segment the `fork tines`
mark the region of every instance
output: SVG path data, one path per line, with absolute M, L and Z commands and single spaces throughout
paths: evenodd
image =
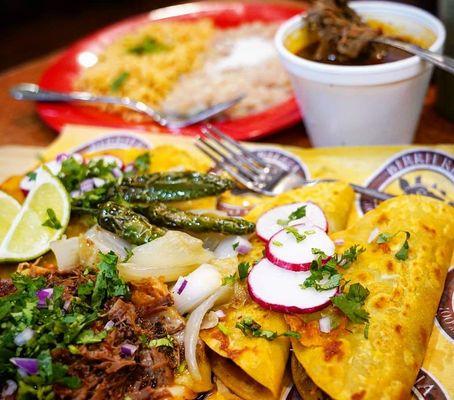
M 210 124 L 206 124 L 201 129 L 201 134 L 196 140 L 195 145 L 205 154 L 216 163 L 218 164 L 237 180 L 245 186 L 249 186 L 251 183 L 261 181 L 270 170 L 270 166 L 263 160 L 248 150 L 242 145 L 231 138 L 215 127 Z

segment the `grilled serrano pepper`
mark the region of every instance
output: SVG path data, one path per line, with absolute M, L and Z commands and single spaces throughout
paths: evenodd
M 131 209 L 115 203 L 113 202 L 106 202 L 100 209 L 98 217 L 98 224 L 105 229 L 119 236 L 134 245 L 140 245 L 151 241 L 165 234 L 166 230 L 153 225 L 142 215 L 137 213 Z
M 255 228 L 255 224 L 244 219 L 223 217 L 212 214 L 205 214 L 201 215 L 169 207 L 162 203 L 155 203 L 145 207 L 141 207 L 136 210 L 146 216 L 151 223 L 168 228 L 185 230 L 195 232 L 218 232 L 227 234 L 242 235 L 252 233 Z
M 155 173 L 129 177 L 125 178 L 118 188 L 118 194 L 126 201 L 132 203 L 143 203 L 177 201 L 189 200 L 209 196 L 217 195 L 233 188 L 235 184 L 230 180 L 211 173 L 206 174 L 195 172 L 186 172 L 173 172 Z

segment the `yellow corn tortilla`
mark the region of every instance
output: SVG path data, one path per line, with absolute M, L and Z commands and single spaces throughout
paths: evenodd
M 241 374 L 232 373 L 233 367 L 217 368 L 214 372 L 231 390 L 246 400 L 267 399 L 274 399 L 278 398 L 282 388 L 282 382 L 289 354 L 289 341 L 285 338 L 280 338 L 270 342 L 264 339 L 248 338 L 234 325 L 244 317 L 250 317 L 260 324 L 265 329 L 281 333 L 287 331 L 287 325 L 282 314 L 277 313 L 263 309 L 246 296 L 248 300 L 240 307 L 233 305 L 226 309 L 226 320 L 221 322 L 229 329 L 226 336 L 217 328 L 201 332 L 201 338 L 212 350 L 223 357 L 230 359 L 248 375 L 244 379 L 240 378 Z M 252 210 L 245 218 L 254 222 L 266 211 L 277 206 L 302 201 L 312 201 L 322 208 L 329 222 L 330 229 L 334 231 L 345 228 L 353 199 L 354 195 L 352 190 L 347 184 L 340 182 L 333 183 L 322 183 L 293 190 L 273 198 L 269 198 Z M 261 259 L 264 245 L 255 235 L 251 240 L 254 249 L 239 260 L 253 263 Z M 253 394 L 257 392 L 256 383 L 267 389 L 268 397 L 258 397 Z M 230 382 L 230 387 L 225 381 Z
M 287 326 L 281 315 L 261 308 L 249 299 L 245 304 L 238 307 L 232 306 L 225 309 L 226 317 L 221 322 L 224 333 L 217 327 L 207 330 L 201 330 L 200 335 L 201 339 L 215 352 L 221 356 L 231 360 L 253 379 L 245 378 L 235 384 L 227 384 L 237 379 L 241 374 L 231 374 L 231 377 L 227 377 L 222 373 L 228 370 L 217 368 L 221 375 L 217 375 L 229 389 L 246 400 L 253 400 L 257 397 L 244 397 L 249 393 L 254 394 L 253 390 L 244 386 L 252 382 L 257 382 L 256 386 L 262 385 L 262 392 L 268 394 L 264 399 L 277 399 L 282 389 L 282 381 L 288 357 L 290 344 L 288 338 L 281 337 L 269 342 L 264 339 L 247 337 L 235 325 L 244 318 L 251 318 L 260 323 L 263 329 L 281 333 L 287 331 Z
M 411 389 L 422 363 L 454 247 L 454 209 L 437 200 L 426 197 L 412 195 L 398 197 L 385 202 L 367 214 L 353 226 L 344 231 L 332 235 L 333 239 L 342 239 L 346 242 L 336 251 L 341 252 L 352 245 L 359 244 L 367 249 L 345 273 L 345 279 L 352 283 L 359 282 L 370 290 L 370 294 L 366 301 L 365 308 L 370 314 L 370 326 L 367 340 L 364 334 L 364 325 L 352 324 L 349 328 L 351 332 L 343 331 L 331 340 L 325 340 L 321 345 L 305 347 L 292 338 L 294 353 L 310 377 L 320 389 L 336 400 L 401 399 L 410 398 Z M 402 231 L 410 232 L 408 260 L 398 261 L 394 255 L 401 247 L 405 239 L 405 235 Z M 377 229 L 382 233 L 399 233 L 387 243 L 377 244 L 375 240 L 368 243 L 377 233 Z

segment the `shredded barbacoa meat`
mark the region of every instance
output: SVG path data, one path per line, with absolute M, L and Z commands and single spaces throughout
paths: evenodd
M 130 300 L 118 297 L 109 298 L 104 305 L 102 315 L 90 326 L 95 333 L 103 331 L 108 321 L 114 321 L 114 328 L 109 330 L 106 337 L 100 342 L 75 346 L 71 348 L 56 348 L 51 351 L 52 361 L 68 366 L 68 375 L 79 377 L 81 384 L 79 388 L 73 389 L 57 384 L 52 388 L 56 399 L 92 400 L 123 400 L 127 398 L 132 400 L 163 399 L 170 397 L 166 387 L 172 385 L 175 370 L 180 364 L 183 353 L 182 345 L 170 335 L 177 335 L 184 327 L 184 320 L 172 306 L 172 300 L 166 285 L 157 279 L 147 279 L 136 284 L 130 283 Z M 64 287 L 63 298 L 66 302 L 75 297 L 80 286 L 95 281 L 96 275 L 79 269 L 67 275 L 60 275 L 53 272 L 47 275 L 47 287 Z M 7 296 L 16 290 L 11 280 L 3 278 L 0 282 L 0 296 Z M 121 351 L 121 346 L 126 343 L 138 347 L 133 356 L 125 356 Z M 172 346 L 150 346 L 152 339 L 169 338 Z
M 371 41 L 378 36 L 381 32 L 372 28 L 362 21 L 359 15 L 347 5 L 347 0 L 315 0 L 311 9 L 306 18 L 309 31 L 318 37 L 318 45 L 313 55 L 314 61 L 346 63 L 357 58 L 362 54 L 370 50 Z

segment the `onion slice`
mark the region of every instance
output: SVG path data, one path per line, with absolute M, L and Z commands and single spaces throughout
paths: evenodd
M 127 255 L 127 250 L 130 250 L 132 248 L 131 244 L 118 236 L 96 225 L 91 228 L 85 233 L 85 237 L 91 241 L 100 252 L 107 253 L 112 250 L 117 256 L 121 260 L 126 259 Z
M 18 387 L 17 383 L 14 381 L 10 379 L 6 381 L 6 385 L 3 389 L 1 395 L 3 397 L 12 396 L 16 391 Z
M 71 270 L 79 264 L 80 259 L 79 255 L 80 243 L 78 237 L 75 237 L 67 239 L 65 238 L 60 240 L 54 241 L 50 243 L 50 247 L 56 258 L 58 270 L 61 272 L 66 272 Z
M 248 240 L 241 236 L 230 236 L 225 239 L 221 241 L 214 251 L 215 258 L 223 259 L 233 257 L 239 254 L 245 254 L 249 253 L 252 249 L 252 245 Z
M 191 314 L 185 327 L 184 336 L 185 358 L 188 365 L 188 370 L 195 381 L 200 381 L 201 377 L 196 355 L 198 338 L 202 321 L 205 315 L 216 303 L 218 301 L 232 294 L 232 289 L 231 285 L 222 286 L 194 310 Z
M 32 328 L 27 327 L 14 338 L 14 343 L 18 346 L 22 346 L 30 341 L 33 337 L 35 332 L 31 329 Z
M 39 363 L 37 359 L 31 358 L 23 358 L 15 357 L 10 359 L 10 362 L 16 366 L 20 370 L 30 375 L 34 375 L 38 373 L 39 365 Z
M 222 282 L 222 277 L 219 271 L 213 266 L 209 264 L 203 264 L 185 277 L 180 277 L 172 290 L 175 306 L 180 314 L 184 314 L 194 309 L 221 286 Z

